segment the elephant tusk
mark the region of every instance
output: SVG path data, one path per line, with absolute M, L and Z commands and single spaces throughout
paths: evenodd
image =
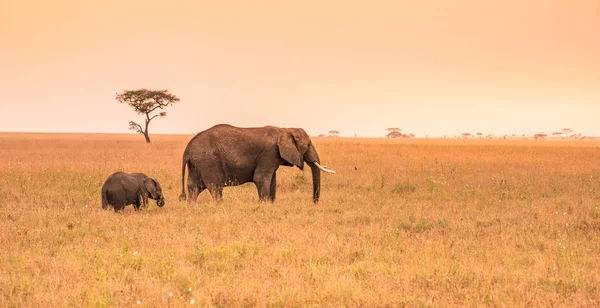
M 314 163 L 318 168 L 319 169 L 324 172 L 329 173 L 335 174 L 336 172 L 333 170 L 328 169 L 325 167 L 320 165 L 320 164 L 316 162 Z

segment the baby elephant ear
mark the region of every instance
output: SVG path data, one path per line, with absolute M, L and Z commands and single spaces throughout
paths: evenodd
M 154 179 L 147 177 L 144 181 L 144 186 L 148 192 L 151 198 L 155 198 L 157 193 L 156 192 L 156 183 Z
M 302 170 L 304 165 L 304 161 L 296 145 L 294 138 L 291 133 L 285 130 L 282 130 L 278 138 L 278 145 L 280 156 L 287 162 L 296 166 Z

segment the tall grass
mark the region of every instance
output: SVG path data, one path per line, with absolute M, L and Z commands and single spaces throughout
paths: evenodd
M 600 143 L 589 141 L 398 140 L 313 138 L 324 164 L 338 171 L 336 175 L 323 175 L 321 203 L 312 205 L 310 172 L 282 167 L 278 172 L 278 191 L 276 204 L 259 203 L 254 184 L 224 188 L 224 204 L 213 204 L 207 191 L 201 194 L 197 205 L 177 201 L 180 190 L 180 158 L 191 136 L 154 136 L 150 145 L 135 135 L 25 134 L 0 134 L 0 306 L 104 306 L 178 306 L 186 304 L 224 306 L 456 306 L 473 305 L 524 306 L 598 306 L 600 298 Z M 167 201 L 163 209 L 153 203 L 138 214 L 131 206 L 118 214 L 100 209 L 100 188 L 106 177 L 116 170 L 144 172 L 161 182 Z

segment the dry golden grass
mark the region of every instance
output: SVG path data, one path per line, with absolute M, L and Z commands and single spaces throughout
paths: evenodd
M 152 136 L 153 144 L 145 144 L 140 135 L 52 134 L 0 134 L 0 306 L 62 307 L 67 306 L 133 306 L 181 306 L 191 304 L 223 306 L 486 306 L 598 306 L 600 302 L 600 143 L 591 141 L 546 141 L 313 139 L 324 163 L 339 172 L 334 176 L 323 175 L 322 201 L 317 205 L 311 204 L 311 173 L 283 167 L 278 172 L 278 198 L 275 204 L 260 204 L 253 184 L 224 189 L 225 202 L 217 206 L 204 191 L 196 205 L 179 202 L 181 155 L 190 136 Z M 137 214 L 130 205 L 122 214 L 101 210 L 100 187 L 108 175 L 117 170 L 144 172 L 160 180 L 168 201 L 163 209 L 154 204 Z

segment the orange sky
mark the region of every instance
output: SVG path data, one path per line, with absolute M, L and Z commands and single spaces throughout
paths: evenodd
M 600 134 L 600 0 L 557 0 L 357 1 L 159 1 L 137 0 L 133 1 L 21 0 L 0 0 L 0 105 L 5 115 L 0 123 L 1 131 L 128 132 L 127 122 L 139 117 L 113 99 L 116 92 L 142 87 L 168 89 L 180 97 L 181 102 L 168 110 L 168 118 L 152 121 L 150 131 L 156 133 L 195 133 L 218 123 L 246 126 L 273 125 L 304 128 L 312 135 L 335 129 L 345 135 L 382 136 L 386 127 L 401 127 L 407 132 L 431 136 L 464 132 L 517 133 L 551 132 L 566 127 L 585 134 Z

